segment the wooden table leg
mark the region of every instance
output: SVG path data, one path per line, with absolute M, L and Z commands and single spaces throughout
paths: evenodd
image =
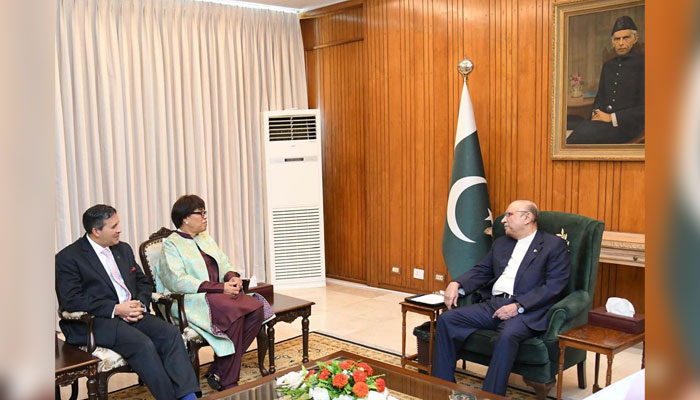
M 265 357 L 269 346 L 268 338 L 266 332 L 266 325 L 262 325 L 260 330 L 257 336 L 257 341 L 258 347 L 257 351 L 259 368 L 262 376 L 266 376 L 270 374 L 269 373 L 264 366 Z
M 599 367 L 600 361 L 600 354 L 596 353 L 595 361 L 594 378 L 594 383 L 593 387 L 592 392 L 595 393 L 600 390 L 600 386 L 598 384 Z
M 435 320 L 435 316 L 434 314 L 430 316 L 430 326 L 429 347 L 428 358 L 426 366 L 428 374 L 432 376 L 432 361 L 434 345 Z
M 609 386 L 611 383 L 611 378 L 613 359 L 614 355 L 612 354 L 610 354 L 607 356 L 608 360 L 608 364 L 606 378 L 606 386 Z
M 97 380 L 96 378 L 97 374 L 97 365 L 92 365 L 89 367 L 89 371 L 87 383 L 88 399 L 90 400 L 94 400 L 98 399 Z
M 406 310 L 402 308 L 402 348 L 401 367 L 405 369 L 406 359 Z
M 565 352 L 566 345 L 561 339 L 559 342 L 559 347 L 560 351 L 558 371 L 557 386 L 557 400 L 561 400 L 562 396 L 563 373 L 563 369 Z
M 302 328 L 303 350 L 303 355 L 302 362 L 306 364 L 309 360 L 308 356 L 309 350 L 309 318 L 307 314 L 302 317 Z
M 267 331 L 268 339 L 269 363 L 269 373 L 273 375 L 276 371 L 274 357 L 274 334 L 275 336 L 274 324 L 268 322 L 268 327 Z

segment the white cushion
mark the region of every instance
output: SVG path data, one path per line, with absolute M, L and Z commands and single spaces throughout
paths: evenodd
M 204 343 L 205 341 L 203 337 L 196 331 L 188 326 L 184 329 L 183 336 L 185 343 L 191 342 L 196 343 Z
M 99 347 L 98 345 L 92 355 L 102 360 L 98 364 L 97 368 L 99 372 L 105 372 L 122 366 L 126 366 L 127 364 L 126 360 L 122 356 L 116 352 L 107 348 Z M 80 349 L 87 352 L 87 346 L 81 346 Z

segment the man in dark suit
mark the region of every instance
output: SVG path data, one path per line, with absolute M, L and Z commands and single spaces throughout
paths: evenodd
M 95 315 L 94 330 L 97 345 L 111 349 L 122 355 L 147 386 L 156 399 L 168 400 L 179 399 L 194 399 L 200 390 L 199 385 L 178 329 L 170 324 L 148 313 L 151 294 L 151 286 L 135 259 L 130 246 L 120 240 L 121 229 L 118 215 L 113 207 L 106 205 L 95 205 L 83 213 L 83 224 L 87 234 L 58 253 L 55 260 L 56 274 L 56 289 L 61 309 L 72 312 L 83 311 Z M 87 338 L 87 327 L 81 322 L 61 320 L 60 326 L 70 344 L 85 345 Z
M 546 315 L 548 310 L 559 298 L 568 281 L 570 267 L 567 243 L 559 237 L 537 229 L 538 209 L 532 201 L 519 200 L 510 204 L 502 220 L 506 235 L 495 240 L 487 256 L 478 264 L 449 283 L 445 291 L 445 303 L 449 311 L 442 314 L 438 320 L 432 370 L 433 376 L 453 382 L 457 352 L 472 333 L 479 329 L 497 330 L 492 358 L 484 381 L 483 390 L 500 395 L 505 395 L 509 375 L 521 342 L 546 330 Z M 476 292 L 483 301 L 455 309 L 460 294 L 471 294 Z
M 634 50 L 638 40 L 638 30 L 633 20 L 628 16 L 623 16 L 618 18 L 614 24 L 611 37 L 613 47 L 616 53 L 615 57 L 603 64 L 600 77 L 598 90 L 594 101 L 591 119 L 578 124 L 567 140 L 567 144 L 615 144 L 628 143 L 643 135 L 645 124 L 645 69 L 644 56 Z

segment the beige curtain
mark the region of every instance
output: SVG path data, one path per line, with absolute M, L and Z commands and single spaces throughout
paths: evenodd
M 64 247 L 82 235 L 81 216 L 85 209 L 96 203 L 107 203 L 117 208 L 123 227 L 122 240 L 130 243 L 136 253 L 139 243 L 162 226 L 173 227 L 169 216 L 172 203 L 183 194 L 198 194 L 206 201 L 210 216 L 209 231 L 234 264 L 262 280 L 265 275 L 262 176 L 262 150 L 261 111 L 307 107 L 303 47 L 298 16 L 293 13 L 202 2 L 174 0 L 57 0 L 56 73 L 56 182 L 57 199 L 56 250 Z

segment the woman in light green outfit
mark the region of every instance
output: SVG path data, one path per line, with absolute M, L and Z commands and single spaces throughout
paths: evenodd
M 263 321 L 263 310 L 260 302 L 242 292 L 242 282 L 239 274 L 216 243 L 205 231 L 207 227 L 207 213 L 204 201 L 196 195 L 185 195 L 178 199 L 173 206 L 171 214 L 172 221 L 178 229 L 163 241 L 163 256 L 157 270 L 157 285 L 163 285 L 158 290 L 185 294 L 185 306 L 190 327 L 202 335 L 212 347 L 215 354 L 214 361 L 206 375 L 210 386 L 218 391 L 237 385 L 240 373 L 241 357 L 258 333 Z

